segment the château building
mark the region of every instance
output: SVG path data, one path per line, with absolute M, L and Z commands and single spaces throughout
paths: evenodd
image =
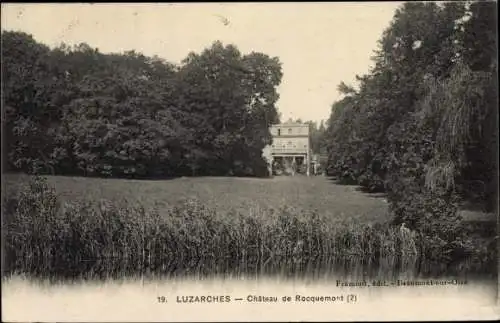
M 272 125 L 270 131 L 272 138 L 272 144 L 264 149 L 264 157 L 267 159 L 270 173 L 274 173 L 278 167 L 286 170 L 293 175 L 300 169 L 305 170 L 305 174 L 310 175 L 311 169 L 310 126 L 306 123 L 285 122 L 287 123 Z

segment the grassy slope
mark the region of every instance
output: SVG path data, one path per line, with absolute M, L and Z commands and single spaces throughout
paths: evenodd
M 375 222 L 387 220 L 387 205 L 382 199 L 371 197 L 361 192 L 355 190 L 355 186 L 343 186 L 337 185 L 323 177 L 278 177 L 271 179 L 212 177 L 186 178 L 158 181 L 86 178 L 55 176 L 48 176 L 49 183 L 55 186 L 57 193 L 64 199 L 71 200 L 85 198 L 89 198 L 93 200 L 105 199 L 134 201 L 138 200 L 147 206 L 156 202 L 164 205 L 175 204 L 188 198 L 197 198 L 210 207 L 214 207 L 221 211 L 232 208 L 245 212 L 259 208 L 274 208 L 287 205 L 297 209 L 317 210 L 322 214 L 330 214 L 359 220 L 363 222 Z M 27 181 L 28 176 L 8 174 L 4 178 L 4 183 L 7 193 L 15 191 L 18 186 Z

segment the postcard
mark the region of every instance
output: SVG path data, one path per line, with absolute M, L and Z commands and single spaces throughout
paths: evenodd
M 500 318 L 498 295 L 498 130 L 497 1 L 444 2 L 369 2 L 321 3 L 2 3 L 2 322 L 116 322 L 363 321 L 492 320 Z

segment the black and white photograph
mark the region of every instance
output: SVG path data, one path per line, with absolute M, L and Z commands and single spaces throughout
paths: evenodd
M 476 320 L 500 320 L 498 236 L 498 10 L 496 1 L 364 1 L 357 2 L 207 3 L 1 3 L 2 210 L 2 322 L 161 322 Z

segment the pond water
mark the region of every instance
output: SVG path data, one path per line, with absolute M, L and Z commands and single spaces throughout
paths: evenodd
M 365 258 L 361 257 L 310 256 L 296 258 L 295 253 L 265 258 L 258 256 L 264 253 L 247 254 L 245 249 L 232 258 L 210 257 L 199 258 L 179 252 L 166 254 L 157 258 L 144 256 L 132 258 L 112 253 L 108 259 L 82 259 L 68 253 L 66 257 L 51 257 L 15 258 L 22 261 L 27 258 L 29 266 L 10 266 L 24 269 L 29 275 L 6 278 L 2 285 L 2 312 L 4 321 L 251 321 L 276 321 L 427 320 L 494 319 L 498 313 L 495 306 L 498 285 L 494 265 L 468 260 L 451 264 L 433 263 L 421 258 L 398 253 L 394 256 Z M 36 277 L 44 279 L 41 283 Z
M 427 261 L 419 257 L 404 256 L 384 257 L 374 259 L 354 256 L 350 257 L 331 257 L 295 258 L 291 256 L 276 256 L 262 259 L 257 256 L 248 255 L 240 259 L 212 257 L 181 259 L 174 259 L 163 261 L 155 261 L 140 263 L 123 258 L 88 261 L 72 261 L 70 266 L 64 262 L 61 267 L 53 265 L 45 267 L 33 262 L 29 276 L 38 276 L 51 279 L 52 276 L 56 281 L 80 279 L 104 279 L 140 276 L 148 279 L 160 277 L 165 278 L 181 278 L 185 277 L 199 279 L 215 277 L 251 277 L 255 278 L 273 276 L 297 279 L 329 279 L 333 277 L 347 277 L 353 279 L 380 279 L 393 280 L 401 277 L 406 279 L 451 277 L 459 279 L 496 278 L 495 264 L 480 263 L 469 260 L 448 264 Z M 51 272 L 42 272 L 37 275 L 37 268 L 51 268 Z

